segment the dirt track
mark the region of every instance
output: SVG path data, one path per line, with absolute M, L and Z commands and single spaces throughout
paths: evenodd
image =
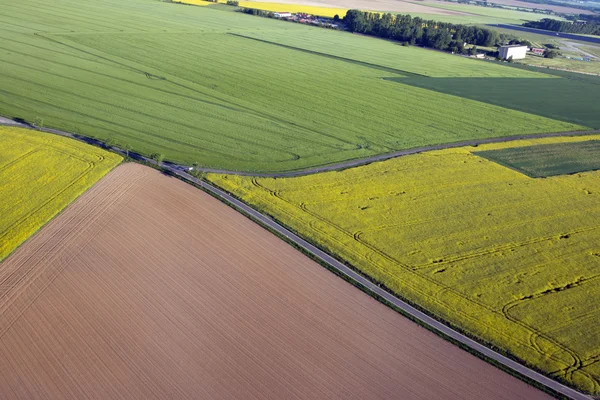
M 0 281 L 0 398 L 28 398 L 245 398 L 507 398 L 545 398 L 543 394 L 412 323 L 325 270 L 249 220 L 197 189 L 138 164 L 126 164 L 113 171 L 2 264 Z

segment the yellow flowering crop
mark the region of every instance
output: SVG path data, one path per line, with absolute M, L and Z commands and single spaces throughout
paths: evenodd
M 240 7 L 260 9 L 270 11 L 279 12 L 302 13 L 319 16 L 333 18 L 336 14 L 342 19 L 345 15 L 348 9 L 338 8 L 333 8 L 313 6 L 279 3 L 262 2 L 246 1 L 240 1 L 239 4 Z
M 348 9 L 338 8 L 332 8 L 281 3 L 247 1 L 246 1 L 239 1 L 239 7 L 251 8 L 275 12 L 305 13 L 307 14 L 332 18 L 337 14 L 342 19 L 345 15 Z M 182 0 L 177 2 L 203 6 L 214 4 L 215 3 L 202 0 Z M 219 3 L 226 3 L 226 0 L 220 0 Z
M 575 138 L 552 138 L 434 151 L 390 160 L 352 169 L 293 178 L 258 178 L 209 174 L 211 181 L 255 206 L 343 259 L 400 295 L 485 342 L 509 352 L 525 362 L 591 393 L 600 394 L 600 331 L 597 326 L 600 319 L 600 171 L 534 179 L 473 154 L 477 151 L 541 144 L 600 139 L 600 135 Z
M 0 126 L 0 261 L 24 241 L 115 166 L 122 160 L 120 156 L 73 140 L 32 130 Z

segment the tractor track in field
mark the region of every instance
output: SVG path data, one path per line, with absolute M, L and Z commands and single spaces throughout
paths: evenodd
M 257 173 L 238 171 L 231 171 L 207 168 L 201 168 L 202 172 L 261 177 L 271 177 L 275 178 L 284 177 L 296 177 L 325 172 L 336 171 L 366 165 L 371 163 L 409 155 L 417 154 L 432 151 L 471 146 L 475 147 L 483 144 L 498 143 L 502 143 L 520 140 L 559 137 L 594 135 L 600 134 L 600 130 L 592 130 L 590 131 L 575 131 L 520 135 L 481 139 L 418 147 L 409 149 L 396 151 L 348 161 L 333 164 L 294 171 L 275 173 Z
M 277 178 L 305 176 L 323 172 L 338 171 L 399 157 L 432 151 L 472 146 L 476 147 L 483 144 L 502 143 L 521 140 L 544 138 L 595 135 L 600 134 L 600 128 L 599 130 L 556 132 L 507 136 L 491 138 L 477 139 L 418 147 L 370 156 L 327 165 L 291 171 L 271 173 L 251 172 L 199 167 L 198 170 L 205 173 L 212 173 L 232 175 L 249 176 L 260 178 Z M 48 128 L 40 128 L 24 121 L 17 121 L 0 116 L 0 126 L 11 126 L 38 130 L 67 137 L 100 147 L 107 148 L 102 141 L 77 134 Z M 167 169 L 184 172 L 189 170 L 189 166 L 164 161 L 162 166 Z M 151 163 L 155 162 L 149 158 L 130 151 L 129 156 L 135 160 Z M 125 156 L 125 151 L 112 145 L 109 149 Z
M 526 380 L 547 388 L 563 396 L 577 400 L 591 400 L 591 397 L 550 378 L 484 345 L 457 331 L 392 294 L 385 289 L 321 249 L 305 240 L 273 219 L 255 209 L 223 190 L 189 174 L 185 166 L 167 162 L 159 163 L 147 157 L 134 153 L 129 153 L 129 157 L 137 161 L 159 166 L 173 175 L 204 190 L 235 209 L 316 259 L 338 274 L 373 296 L 394 306 L 405 315 L 441 335 L 483 357 L 500 365 L 505 369 Z M 600 134 L 600 130 L 579 132 L 577 131 L 513 136 L 475 140 L 428 146 L 394 152 L 325 166 L 290 172 L 264 174 L 202 168 L 203 172 L 245 175 L 259 177 L 289 177 L 307 175 L 322 172 L 340 170 L 398 157 L 430 151 L 492 143 L 499 143 L 525 139 Z M 66 137 L 111 150 L 125 157 L 126 152 L 116 147 L 108 147 L 100 141 L 77 134 L 53 129 L 36 127 L 24 121 L 15 121 L 0 116 L 0 125 L 33 129 Z

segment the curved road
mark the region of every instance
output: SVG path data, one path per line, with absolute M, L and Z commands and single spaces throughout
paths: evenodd
M 174 164 L 162 163 L 161 167 L 186 181 L 196 184 L 222 201 L 238 209 L 263 226 L 269 228 L 339 272 L 368 291 L 384 299 L 415 319 L 420 321 L 434 330 L 441 333 L 516 372 L 521 375 L 549 388 L 560 394 L 576 400 L 591 400 L 592 398 L 541 374 L 519 363 L 496 352 L 447 326 L 391 294 L 331 256 L 303 239 L 273 220 L 222 190 L 206 182 L 200 180 L 185 172 L 185 167 Z M 357 160 L 325 167 L 291 173 L 297 175 L 324 171 L 354 166 L 405 155 L 431 150 L 494 142 L 516 140 L 524 138 L 578 135 L 585 134 L 600 133 L 600 130 L 586 133 L 572 132 L 538 135 L 531 135 L 508 138 L 472 141 L 446 145 L 441 145 L 418 149 L 403 151 L 370 158 L 366 160 Z M 39 129 L 43 131 L 98 145 L 102 143 L 76 134 L 50 129 Z M 32 125 L 16 122 L 0 117 L 0 125 L 6 125 L 37 129 Z M 139 155 L 133 155 L 136 159 L 156 165 L 155 161 Z M 112 147 L 113 151 L 125 156 L 125 151 Z M 278 175 L 282 176 L 295 176 L 293 175 Z
M 593 130 L 591 131 L 580 131 L 549 133 L 521 135 L 463 141 L 436 145 L 426 146 L 376 155 L 364 158 L 347 161 L 324 166 L 310 168 L 301 170 L 277 173 L 258 173 L 234 171 L 223 170 L 207 168 L 199 168 L 204 172 L 237 175 L 259 177 L 295 177 L 330 171 L 340 170 L 365 165 L 374 162 L 382 161 L 403 156 L 421 153 L 430 151 L 471 146 L 476 146 L 491 143 L 500 143 L 518 140 L 555 137 L 568 136 L 579 136 L 600 134 L 600 130 Z

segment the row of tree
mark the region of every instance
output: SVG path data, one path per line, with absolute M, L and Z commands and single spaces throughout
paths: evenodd
M 548 30 L 557 32 L 561 32 L 583 34 L 600 35 L 600 24 L 593 21 L 585 21 L 587 22 L 579 21 L 574 22 L 568 21 L 561 21 L 549 18 L 545 18 L 539 21 L 529 21 L 523 24 L 523 26 L 532 28 Z
M 251 8 L 241 8 L 240 11 L 244 13 L 245 13 L 262 17 L 270 18 L 274 18 L 274 13 L 270 11 L 263 10 Z
M 454 24 L 422 19 L 417 17 L 413 18 L 409 15 L 393 15 L 389 13 L 384 14 L 367 12 L 356 10 L 349 10 L 343 20 L 344 23 L 349 31 L 403 42 L 413 45 L 417 45 L 442 50 L 461 53 L 465 53 L 464 43 L 487 47 L 498 45 L 505 40 L 504 36 L 493 30 L 472 26 Z

